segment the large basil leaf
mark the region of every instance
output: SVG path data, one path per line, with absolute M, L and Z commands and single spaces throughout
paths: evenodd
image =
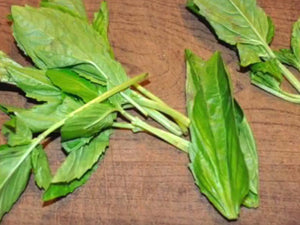
M 81 137 L 89 137 L 94 134 L 95 134 L 104 129 L 111 126 L 116 116 L 113 112 L 117 109 L 110 104 L 106 103 L 101 103 L 99 104 L 94 104 L 87 108 L 82 112 L 80 112 L 65 122 L 65 123 L 61 130 L 61 136 L 64 141 Z
M 85 20 L 88 20 L 86 13 L 86 11 L 83 3 L 82 0 L 42 0 L 40 4 L 41 7 L 46 7 L 56 9 L 69 14 Z
M 187 105 L 189 117 L 191 121 L 190 132 L 191 130 L 191 147 L 189 153 L 191 162 L 190 167 L 196 182 L 202 192 L 227 219 L 237 219 L 240 210 L 240 207 L 249 191 L 249 177 L 248 172 L 239 140 L 238 126 L 235 119 L 235 107 L 229 78 L 221 57 L 219 53 L 214 54 L 207 63 L 189 51 L 186 52 L 187 62 Z
M 26 7 L 12 6 L 13 28 L 15 38 L 19 46 L 34 62 L 39 68 L 46 69 L 62 67 L 75 67 L 83 72 L 87 71 L 87 75 L 93 75 L 91 79 L 96 79 L 107 84 L 107 88 L 109 89 L 122 83 L 128 79 L 126 74 L 121 65 L 110 57 L 107 45 L 101 36 L 86 22 L 70 15 L 59 11 L 47 8 L 42 8 L 38 9 L 27 6 Z M 115 104 L 122 103 L 123 99 L 120 95 L 115 95 L 109 99 Z
M 13 205 L 18 199 L 24 190 L 27 185 L 31 170 L 31 164 L 27 149 L 28 149 L 28 145 L 24 145 L 26 146 L 15 147 L 1 146 L 0 149 L 0 220 L 6 212 L 7 212 L 11 209 Z
M 38 146 L 37 148 L 32 151 L 31 156 L 32 167 L 35 179 L 35 181 L 38 187 L 46 190 L 49 186 L 51 182 L 52 178 L 52 176 L 49 164 L 48 158 L 45 152 L 42 147 L 43 146 Z
M 221 0 L 217 1 L 205 0 L 189 0 L 187 6 L 197 13 L 206 18 L 206 19 L 214 29 L 218 37 L 229 44 L 237 46 L 239 53 L 242 66 L 247 66 L 254 63 L 259 62 L 261 57 L 272 58 L 270 54 L 268 45 L 271 41 L 274 33 L 274 28 L 271 20 L 260 7 L 257 6 L 255 0 Z
M 243 111 L 236 100 L 235 102 L 235 109 L 236 121 L 238 128 L 240 146 L 245 160 L 248 171 L 249 177 L 249 187 L 250 189 L 248 194 L 244 200 L 243 205 L 250 208 L 255 208 L 259 206 L 259 177 L 258 158 L 255 140 L 252 131 Z

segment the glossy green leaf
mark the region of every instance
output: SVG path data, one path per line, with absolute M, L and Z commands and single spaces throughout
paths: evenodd
M 190 167 L 195 180 L 201 191 L 226 218 L 231 219 L 236 219 L 240 211 L 240 207 L 249 191 L 249 181 L 247 168 L 239 142 L 238 128 L 235 118 L 235 106 L 231 88 L 230 79 L 224 65 L 221 57 L 219 53 L 214 54 L 207 63 L 189 51 L 186 51 L 187 69 L 187 102 L 188 114 L 191 121 L 190 131 L 191 133 L 191 145 L 189 153 L 191 162 Z
M 14 117 L 12 117 L 11 120 L 8 121 L 3 125 L 1 130 L 4 136 L 6 136 L 8 140 L 7 141 L 8 145 L 10 146 L 25 145 L 30 143 L 32 139 L 32 134 L 29 128 L 21 119 Z
M 0 221 L 3 216 L 6 213 L 11 209 L 13 205 L 18 199 L 26 187 L 28 182 L 31 171 L 31 164 L 30 159 L 27 151 L 28 147 L 26 144 L 25 146 L 15 147 L 2 146 L 0 149 Z
M 81 19 L 88 20 L 86 13 L 85 7 L 82 1 L 83 0 L 42 0 L 40 4 L 41 7 L 46 7 L 55 9 L 69 14 L 73 16 L 75 16 Z
M 272 58 L 270 52 L 268 45 L 272 39 L 274 28 L 271 20 L 260 7 L 257 6 L 255 0 L 219 0 L 218 2 L 209 0 L 189 0 L 187 6 L 197 13 L 204 17 L 214 29 L 218 37 L 219 38 L 231 45 L 236 45 L 238 49 L 242 66 L 246 66 L 261 61 L 261 58 Z
M 80 137 L 89 137 L 94 134 L 95 134 L 104 129 L 111 126 L 116 116 L 113 112 L 117 109 L 110 104 L 106 103 L 101 103 L 99 104 L 94 104 L 87 108 L 82 112 L 67 120 L 61 130 L 62 140 L 68 140 Z
M 248 194 L 244 200 L 243 205 L 250 208 L 257 208 L 259 205 L 259 175 L 258 158 L 255 140 L 250 126 L 245 116 L 243 111 L 237 102 L 235 100 L 235 116 L 238 129 L 240 146 L 243 154 L 248 171 L 249 177 L 249 187 L 250 189 Z
M 54 69 L 52 70 L 48 70 L 45 74 L 49 77 L 53 84 L 60 88 L 63 91 L 70 94 L 77 96 L 81 98 L 86 102 L 88 102 L 98 96 L 98 92 L 96 86 L 89 81 L 84 78 L 81 77 L 76 73 L 72 71 L 67 69 L 61 70 Z
M 50 183 L 69 183 L 76 179 L 80 179 L 87 171 L 91 169 L 105 151 L 109 144 L 109 138 L 112 131 L 105 131 L 99 135 L 88 144 L 75 151 L 72 151 L 68 156 L 55 175 Z
M 12 6 L 12 14 L 14 21 L 13 26 L 14 36 L 19 46 L 34 62 L 39 68 L 48 69 L 62 67 L 74 67 L 74 69 L 80 69 L 82 72 L 87 71 L 88 74 L 93 74 L 93 79 L 97 79 L 101 82 L 106 82 L 108 90 L 128 80 L 127 76 L 121 65 L 110 57 L 106 42 L 103 39 L 98 32 L 93 29 L 93 27 L 86 22 L 70 15 L 59 11 L 46 8 L 37 9 L 28 6 L 24 7 Z M 122 103 L 123 99 L 120 95 L 115 95 L 109 100 L 115 104 Z
M 48 160 L 48 158 L 45 152 L 42 147 L 43 146 L 39 146 L 31 152 L 31 159 L 32 167 L 34 175 L 35 181 L 39 188 L 42 188 L 46 190 L 49 186 L 52 179 L 52 176 Z
M 114 54 L 109 41 L 108 36 L 109 17 L 109 13 L 106 1 L 103 1 L 98 12 L 94 14 L 93 27 L 102 37 L 103 39 L 106 43 L 110 53 L 111 57 L 114 58 Z

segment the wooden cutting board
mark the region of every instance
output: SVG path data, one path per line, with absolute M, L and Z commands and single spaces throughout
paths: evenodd
M 230 224 L 252 225 L 259 224 L 300 225 L 300 107 L 277 99 L 250 85 L 247 72 L 240 73 L 236 53 L 219 43 L 206 25 L 185 9 L 185 0 L 177 0 L 152 1 L 146 0 L 109 0 L 110 18 L 110 36 L 117 58 L 125 67 L 129 75 L 135 75 L 145 71 L 150 73 L 148 88 L 176 109 L 185 113 L 185 74 L 184 49 L 189 48 L 206 59 L 216 50 L 221 51 L 231 73 L 235 89 L 235 95 L 244 109 L 254 132 L 258 147 L 260 163 L 261 207 L 256 210 L 242 209 L 239 220 Z M 3 225 L 35 225 L 48 224 L 91 225 L 95 224 L 108 225 L 212 225 L 229 224 L 208 202 L 204 196 L 200 194 L 187 167 L 188 157 L 169 145 L 146 134 L 135 134 L 125 131 L 117 131 L 113 136 L 110 146 L 99 168 L 86 185 L 67 197 L 51 204 L 43 205 L 41 198 L 42 192 L 36 188 L 32 179 L 22 197 L 2 221 Z M 289 46 L 291 27 L 300 15 L 300 0 L 259 0 L 259 3 L 272 18 L 276 26 L 276 36 L 271 46 L 276 49 Z M 6 18 L 12 4 L 25 5 L 38 5 L 38 0 L 0 0 L 0 49 L 22 64 L 28 64 L 14 43 L 10 28 Z M 0 102 L 22 106 L 27 105 L 23 96 L 13 93 L 11 89 L 1 83 Z M 53 169 L 58 167 L 64 157 L 60 150 L 59 139 L 57 138 L 46 147 Z M 100 0 L 85 0 L 90 18 L 98 8 Z M 8 118 L 1 112 L 0 117 L 1 124 Z M 1 136 L 0 143 L 4 145 L 5 141 Z

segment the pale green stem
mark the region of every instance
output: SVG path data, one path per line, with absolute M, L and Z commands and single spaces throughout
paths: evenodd
M 187 153 L 189 150 L 190 142 L 175 135 L 165 131 L 158 128 L 156 128 L 142 121 L 140 118 L 133 116 L 120 107 L 119 110 L 120 113 L 127 119 L 131 122 L 131 124 L 144 130 L 158 137 L 181 150 L 182 151 Z

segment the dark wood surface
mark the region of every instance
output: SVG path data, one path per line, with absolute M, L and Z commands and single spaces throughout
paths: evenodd
M 249 225 L 262 224 L 295 225 L 300 223 L 300 140 L 299 136 L 300 124 L 300 107 L 277 99 L 250 85 L 247 73 L 240 73 L 236 54 L 231 50 L 219 44 L 215 37 L 205 25 L 185 9 L 185 0 L 109 0 L 110 18 L 110 36 L 117 58 L 126 68 L 128 74 L 133 75 L 148 71 L 151 75 L 150 82 L 147 87 L 179 111 L 185 112 L 185 97 L 184 93 L 185 77 L 184 49 L 188 47 L 206 59 L 216 50 L 221 51 L 232 75 L 236 96 L 246 113 L 254 132 L 259 152 L 260 168 L 261 204 L 257 210 L 242 209 L 239 220 L 231 224 Z M 169 145 L 146 134 L 135 134 L 125 131 L 117 131 L 113 136 L 110 146 L 100 167 L 87 184 L 67 197 L 49 205 L 42 205 L 41 192 L 34 184 L 32 178 L 22 197 L 2 221 L 2 225 L 81 224 L 90 225 L 94 224 L 113 225 L 210 225 L 229 224 L 208 202 L 206 198 L 200 194 L 187 167 L 188 157 Z M 276 36 L 272 44 L 275 49 L 289 46 L 291 27 L 300 15 L 300 0 L 259 0 L 259 3 L 273 19 L 276 26 Z M 20 63 L 26 63 L 15 45 L 6 17 L 12 4 L 38 5 L 38 0 L 0 0 L 0 48 Z M 54 170 L 58 167 L 64 157 L 60 150 L 59 138 L 47 146 L 46 150 Z M 0 102 L 15 105 L 25 105 L 26 101 L 23 97 L 8 90 L 3 90 L 6 86 L 0 85 Z M 98 8 L 100 0 L 85 0 L 90 17 Z M 0 114 L 1 125 L 7 118 L 4 114 Z M 4 137 L 0 137 L 0 143 L 5 143 Z

